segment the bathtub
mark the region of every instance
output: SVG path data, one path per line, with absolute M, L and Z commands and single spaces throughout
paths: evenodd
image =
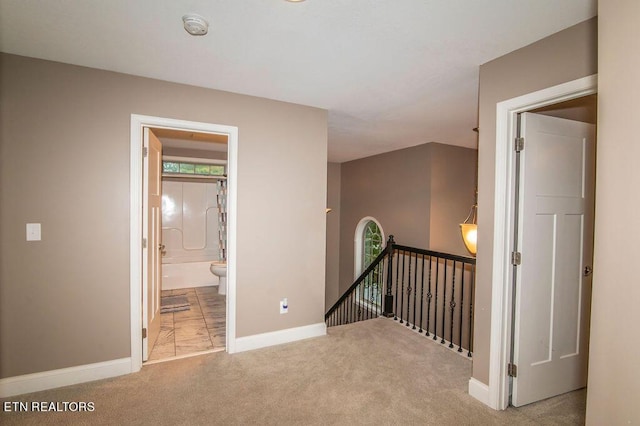
M 193 261 L 185 262 L 178 259 L 165 259 L 169 262 L 162 262 L 162 290 L 166 290 L 208 286 L 218 286 L 218 277 L 214 275 L 210 272 L 210 268 L 211 260 L 203 261 Z

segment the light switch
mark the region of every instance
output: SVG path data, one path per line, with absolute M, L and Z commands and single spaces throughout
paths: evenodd
M 26 240 L 29 241 L 40 241 L 41 239 L 41 224 L 39 223 L 27 223 L 26 226 Z

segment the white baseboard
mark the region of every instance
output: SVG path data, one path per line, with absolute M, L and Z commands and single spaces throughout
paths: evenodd
M 292 342 L 309 338 L 322 336 L 326 335 L 326 324 L 324 322 L 305 326 L 282 330 L 244 337 L 236 338 L 234 350 L 235 353 L 257 349 Z
M 128 374 L 132 372 L 132 365 L 131 358 L 123 358 L 115 360 L 72 367 L 18 376 L 0 379 L 0 398 L 2 398 L 60 387 Z
M 478 400 L 484 404 L 490 406 L 489 401 L 490 403 L 489 392 L 489 386 L 479 381 L 472 377 L 469 381 L 468 389 L 469 395 Z

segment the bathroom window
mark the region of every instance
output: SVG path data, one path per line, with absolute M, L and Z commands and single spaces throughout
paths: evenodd
M 380 224 L 374 217 L 366 217 L 361 220 L 356 228 L 355 243 L 355 279 L 359 276 L 376 258 L 384 249 L 384 234 Z M 370 277 L 363 284 L 357 294 L 357 300 L 362 301 L 372 307 L 379 310 L 381 308 L 382 296 L 382 275 L 380 271 L 375 270 Z
M 225 165 L 207 164 L 202 164 L 189 162 L 175 161 L 163 161 L 163 174 L 173 174 L 207 176 L 221 176 L 225 175 Z

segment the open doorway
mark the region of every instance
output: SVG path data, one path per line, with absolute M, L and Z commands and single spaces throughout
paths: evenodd
M 167 141 L 169 153 L 173 144 L 183 153 L 198 151 L 194 148 L 203 143 L 221 143 L 222 139 L 226 140 L 227 155 L 226 166 L 226 241 L 224 252 L 227 262 L 225 306 L 225 322 L 226 330 L 224 342 L 227 352 L 235 352 L 235 275 L 236 209 L 237 189 L 236 184 L 238 131 L 237 127 L 145 116 L 132 115 L 131 128 L 131 271 L 130 279 L 131 293 L 131 337 L 132 371 L 137 371 L 141 368 L 143 359 L 147 358 L 153 346 L 145 329 L 149 318 L 149 300 L 143 300 L 149 289 L 147 280 L 148 260 L 149 256 L 145 256 L 149 249 L 161 251 L 166 249 L 160 242 L 157 247 L 148 247 L 147 231 L 144 212 L 146 179 L 144 140 L 145 134 L 151 129 Z M 161 303 L 157 303 L 150 308 L 159 311 Z M 213 138 L 217 140 L 202 141 L 197 138 Z M 215 155 L 199 153 L 200 157 Z M 203 160 L 199 163 L 211 163 L 214 159 L 210 161 Z M 217 281 L 212 273 L 211 279 Z M 198 297 L 194 289 L 194 298 Z M 192 176 L 191 180 L 200 179 Z
M 517 115 L 523 112 L 531 111 L 594 94 L 597 92 L 597 76 L 593 75 L 500 102 L 496 106 L 496 129 L 495 182 L 494 187 L 495 199 L 493 247 L 492 255 L 493 265 L 491 300 L 491 336 L 489 358 L 489 386 L 484 388 L 471 379 L 469 389 L 470 393 L 494 409 L 505 409 L 509 404 L 511 378 L 509 374 L 510 349 L 512 342 L 511 327 L 512 321 L 513 273 L 514 209 L 514 193 L 515 155 L 514 142 L 517 136 Z
M 160 288 L 158 326 L 148 328 L 149 342 L 143 348 L 143 360 L 152 363 L 205 353 L 224 351 L 226 347 L 226 312 L 227 182 L 227 167 L 228 135 L 224 134 L 195 132 L 162 128 L 148 128 L 162 148 L 161 174 L 160 242 L 158 274 Z M 152 280 L 148 279 L 148 291 L 154 287 Z M 143 300 L 143 308 L 150 305 Z M 145 209 L 143 197 L 143 217 Z
M 518 114 L 518 136 L 515 150 L 512 282 L 512 314 L 510 360 L 510 404 L 517 407 L 586 387 L 592 278 L 595 166 L 596 132 L 596 95 L 594 94 Z

